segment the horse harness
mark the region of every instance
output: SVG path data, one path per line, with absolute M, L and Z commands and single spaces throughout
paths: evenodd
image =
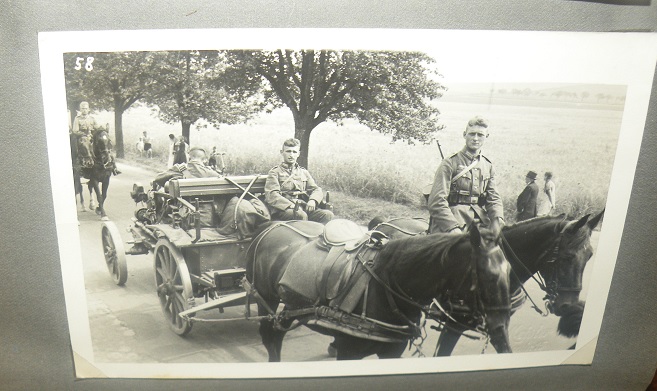
M 512 268 L 512 273 L 519 282 L 522 289 L 531 302 L 534 309 L 543 316 L 547 316 L 554 311 L 552 307 L 560 291 L 561 292 L 581 292 L 583 286 L 579 285 L 572 287 L 562 287 L 559 283 L 558 269 L 560 246 L 565 233 L 566 226 L 564 226 L 554 241 L 538 258 L 538 264 L 542 263 L 542 259 L 551 254 L 550 259 L 545 262 L 547 266 L 545 272 L 541 272 L 540 268 L 537 270 L 538 278 L 530 271 L 514 252 L 503 234 L 501 234 L 502 241 L 504 245 L 505 255 L 509 255 L 516 263 L 522 267 L 523 271 L 529 275 L 538 285 L 540 289 L 546 293 L 544 298 L 547 312 L 542 311 L 528 293 L 518 275 Z
M 310 307 L 297 309 L 286 309 L 277 313 L 259 299 L 269 314 L 270 318 L 279 324 L 283 319 L 297 319 L 307 317 L 311 318 L 302 322 L 317 325 L 343 332 L 350 335 L 373 340 L 398 343 L 416 339 L 422 335 L 422 328 L 412 321 L 400 311 L 393 297 L 398 298 L 414 307 L 426 312 L 429 308 L 419 304 L 401 291 L 397 292 L 372 269 L 380 250 L 384 247 L 388 240 L 387 234 L 374 230 L 369 232 L 367 240 L 360 240 L 349 249 L 350 256 L 354 256 L 362 270 L 383 286 L 389 303 L 393 311 L 406 325 L 396 325 L 366 317 L 368 288 L 365 287 L 362 313 L 358 315 L 339 309 L 341 303 L 349 293 L 352 283 L 357 278 L 351 278 L 348 284 L 332 304 L 328 306 L 316 303 Z M 308 234 L 286 222 L 279 222 L 269 227 L 259 235 L 260 240 L 251 244 L 256 252 L 260 242 L 265 235 L 276 227 L 283 226 L 308 239 L 313 239 L 318 236 Z M 386 222 L 386 224 L 403 232 L 401 228 Z M 299 326 L 299 324 L 286 329 L 290 330 Z M 258 298 L 258 292 L 251 292 Z M 253 286 L 253 281 L 247 285 Z

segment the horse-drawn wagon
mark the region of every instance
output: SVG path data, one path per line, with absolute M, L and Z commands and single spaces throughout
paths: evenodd
M 476 225 L 468 235 L 417 235 L 426 230 L 426 222 L 417 229 L 397 225 L 390 233 L 379 227 L 385 245 L 370 232 L 346 232 L 337 224 L 337 231 L 318 223 L 298 221 L 270 224 L 253 238 L 239 233 L 237 207 L 240 202 L 251 202 L 263 197 L 266 175 L 172 180 L 161 190 L 151 190 L 135 185 L 131 194 L 138 206 L 129 230 L 133 237 L 126 251 L 115 223 L 107 221 L 102 224 L 102 246 L 109 271 L 117 284 L 122 285 L 127 281 L 126 255 L 153 253 L 156 290 L 162 310 L 172 331 L 180 335 L 188 334 L 200 311 L 245 305 L 245 318 L 261 321 L 260 332 L 271 361 L 279 360 L 282 338 L 295 320 L 316 330 L 335 336 L 339 359 L 359 358 L 375 353 L 382 357 L 399 357 L 410 339 L 421 338 L 420 321 L 423 316 L 449 324 L 455 319 L 437 303 L 442 300 L 453 301 L 449 292 L 463 292 L 484 323 L 485 332 L 498 352 L 509 352 L 508 323 L 511 314 L 510 293 L 536 273 L 544 275 L 550 304 L 558 315 L 578 301 L 584 266 L 591 256 L 590 234 L 604 214 L 572 221 L 562 217 L 543 217 L 505 228 L 503 244 L 490 234 L 482 235 Z M 302 263 L 323 264 L 308 272 L 318 281 L 337 280 L 337 285 L 316 285 L 308 287 L 309 291 L 323 290 L 324 296 L 298 301 L 300 290 L 285 291 L 285 277 L 293 282 L 308 281 L 303 271 L 292 276 L 286 274 Z M 440 356 L 452 348 L 465 328 L 455 321 L 446 331 L 457 336 L 441 345 Z M 347 310 L 333 299 L 347 296 L 355 291 Z M 258 316 L 250 316 L 250 302 L 258 303 Z M 352 284 L 358 275 L 366 277 L 361 284 Z M 277 309 L 281 301 L 286 305 L 282 312 Z M 340 240 L 328 240 L 337 232 Z M 507 260 L 501 248 L 512 256 Z M 432 309 L 435 303 L 440 311 Z
M 103 222 L 101 234 L 104 254 L 108 269 L 116 284 L 124 285 L 128 277 L 126 255 L 154 254 L 154 268 L 156 289 L 163 312 L 171 330 L 180 335 L 186 335 L 190 330 L 196 313 L 203 310 L 220 309 L 245 303 L 247 294 L 240 284 L 245 274 L 245 252 L 252 239 L 239 234 L 236 228 L 238 216 L 236 203 L 245 202 L 263 195 L 266 175 L 252 175 L 215 178 L 171 179 L 162 190 L 147 190 L 137 183 L 133 187 L 132 196 L 138 206 L 130 229 L 133 239 L 127 243 L 130 247 L 124 246 L 117 225 L 110 221 Z M 196 298 L 205 299 L 203 304 L 196 305 Z M 224 222 L 224 230 L 215 228 Z

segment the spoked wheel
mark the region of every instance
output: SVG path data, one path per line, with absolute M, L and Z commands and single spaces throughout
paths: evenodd
M 187 266 L 180 250 L 173 246 L 168 239 L 160 239 L 157 243 L 155 249 L 155 260 L 154 264 L 157 293 L 160 300 L 162 310 L 171 330 L 177 334 L 183 336 L 191 330 L 192 324 L 179 316 L 179 313 L 191 308 L 194 299 L 191 280 Z
M 111 221 L 102 222 L 102 229 L 101 233 L 103 250 L 107 267 L 110 274 L 117 285 L 124 285 L 128 277 L 127 266 L 124 246 L 117 226 Z

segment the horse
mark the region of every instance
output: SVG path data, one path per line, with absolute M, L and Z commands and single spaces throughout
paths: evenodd
M 359 359 L 375 354 L 380 358 L 399 358 L 411 340 L 422 334 L 421 320 L 434 298 L 449 290 L 470 298 L 486 320 L 486 330 L 496 351 L 500 353 L 511 352 L 508 334 L 510 311 L 509 293 L 510 269 L 495 237 L 487 230 L 475 227 L 466 235 L 440 234 L 411 236 L 387 240 L 384 235 L 373 233 L 347 256 L 354 270 L 367 277 L 361 293 L 352 296 L 353 310 L 346 312 L 326 298 L 305 302 L 289 292 L 280 284 L 289 269 L 294 270 L 300 263 L 322 263 L 333 266 L 327 259 L 336 248 L 329 251 L 322 246 L 323 225 L 310 221 L 274 222 L 255 237 L 246 253 L 246 288 L 250 295 L 256 298 L 260 320 L 259 332 L 270 361 L 280 361 L 283 338 L 295 321 L 321 333 L 334 336 L 338 360 Z M 341 287 L 339 297 L 347 297 L 353 292 Z M 277 312 L 280 301 L 284 304 L 283 312 Z
M 96 212 L 103 220 L 108 219 L 104 207 L 104 202 L 107 196 L 111 175 L 115 172 L 116 168 L 112 152 L 112 143 L 106 130 L 102 127 L 93 132 L 93 154 L 94 162 L 93 166 L 83 171 L 83 175 L 89 179 L 88 186 L 91 194 L 92 188 L 95 193 L 98 204 L 96 208 Z
M 598 225 L 604 214 L 603 210 L 592 218 L 590 214 L 576 220 L 570 220 L 564 215 L 554 217 L 544 216 L 524 221 L 502 228 L 502 247 L 512 268 L 510 291 L 517 292 L 524 289 L 523 284 L 532 277 L 546 294 L 547 312 L 560 317 L 557 333 L 570 338 L 578 336 L 585 304 L 578 299 L 582 288 L 582 278 L 586 264 L 593 254 L 590 240 L 593 229 Z M 461 335 L 467 329 L 461 324 L 448 320 L 439 338 L 435 356 L 450 356 Z M 512 313 L 519 307 L 514 304 Z M 539 312 L 538 308 L 534 303 L 534 308 Z
M 74 188 L 76 196 L 79 194 L 82 212 L 86 211 L 83 194 L 84 194 L 81 179 L 83 177 L 88 177 L 89 170 L 93 167 L 94 162 L 91 139 L 89 136 L 82 136 L 78 137 L 73 134 L 70 134 L 71 156 L 73 177 L 74 183 Z M 91 197 L 91 188 L 89 188 L 90 194 Z

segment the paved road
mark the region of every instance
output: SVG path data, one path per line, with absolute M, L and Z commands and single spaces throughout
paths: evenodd
M 123 288 L 114 284 L 106 269 L 100 242 L 101 220 L 92 212 L 78 212 L 82 244 L 83 262 L 93 348 L 96 362 L 130 363 L 235 362 L 267 362 L 267 354 L 260 341 L 257 322 L 243 320 L 244 306 L 229 308 L 221 315 L 216 309 L 202 314 L 203 318 L 239 319 L 220 323 L 196 323 L 187 337 L 179 337 L 169 330 L 162 314 L 154 286 L 153 255 L 127 256 L 129 277 Z M 543 318 L 526 305 L 512 317 L 510 333 L 514 352 L 564 349 L 575 342 L 556 335 L 557 317 Z M 106 207 L 109 217 L 119 228 L 124 242 L 132 237 L 125 229 L 129 224 L 135 208 L 129 194 L 134 182 L 148 183 L 153 178 L 153 172 L 121 164 L 122 175 L 112 177 Z M 283 361 L 311 361 L 332 360 L 325 351 L 331 338 L 299 327 L 287 334 L 283 347 Z M 485 345 L 483 341 L 461 340 L 454 354 L 479 354 Z M 431 355 L 438 335 L 434 330 L 429 330 L 423 349 L 425 355 Z M 543 297 L 536 286 L 530 285 L 529 289 L 535 299 Z M 413 352 L 407 351 L 404 356 L 409 358 Z M 491 346 L 486 353 L 495 353 Z

